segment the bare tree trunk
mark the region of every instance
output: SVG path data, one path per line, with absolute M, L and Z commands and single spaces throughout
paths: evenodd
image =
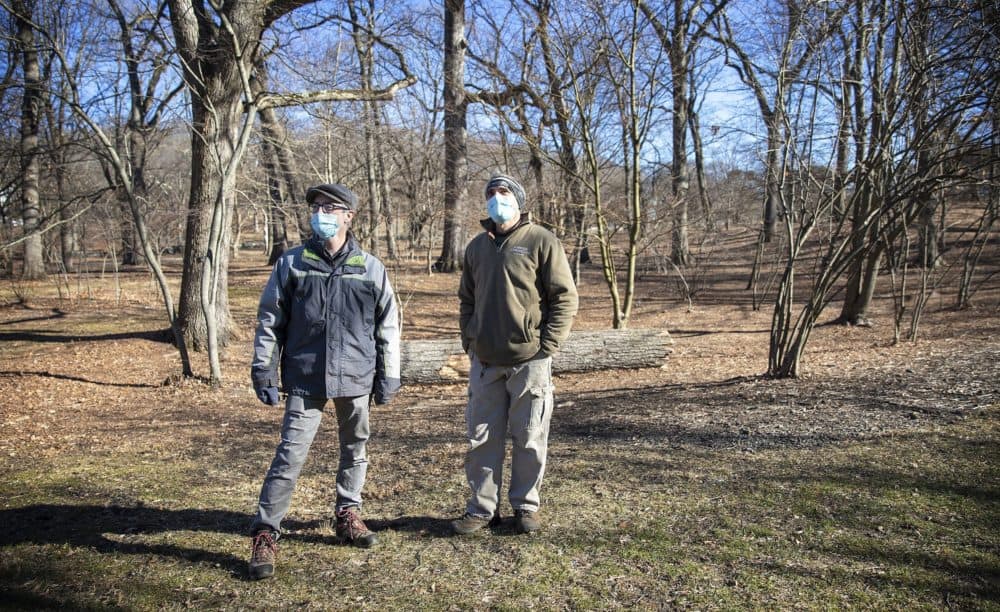
M 988 189 L 988 200 L 984 211 L 969 246 L 962 256 L 963 264 L 956 301 L 956 308 L 961 309 L 969 308 L 972 303 L 972 298 L 974 291 L 973 282 L 977 268 L 986 245 L 990 242 L 992 229 L 1000 214 L 1000 187 L 998 183 L 996 170 L 997 162 L 993 162 L 991 172 L 993 178 Z
M 684 266 L 689 263 L 690 251 L 688 236 L 688 193 L 690 184 L 687 157 L 688 108 L 689 104 L 687 86 L 690 67 L 689 54 L 687 46 L 687 24 L 683 18 L 683 0 L 673 0 L 673 25 L 668 54 L 671 65 L 672 103 L 672 153 L 671 170 L 672 176 L 671 187 L 674 211 L 671 232 L 671 261 L 678 266 Z
M 378 186 L 375 145 L 375 122 L 376 102 L 367 101 L 362 104 L 365 170 L 365 178 L 368 194 L 366 212 L 361 218 L 363 231 L 356 232 L 363 246 L 372 253 L 379 255 L 377 230 L 381 207 L 380 199 L 382 193 Z M 373 67 L 372 42 L 368 33 L 373 31 L 373 7 L 369 6 L 369 10 L 365 11 L 366 24 L 362 25 L 359 19 L 359 14 L 354 0 L 348 0 L 347 4 L 352 22 L 352 36 L 360 70 L 360 79 L 362 88 L 371 89 Z
M 694 108 L 689 108 L 689 116 L 688 121 L 692 138 L 692 142 L 695 158 L 695 172 L 698 188 L 699 198 L 705 229 L 709 232 L 714 232 L 716 228 L 716 222 L 708 190 L 708 183 L 705 172 L 705 162 L 699 117 Z
M 265 136 L 262 145 L 265 173 L 267 182 L 269 198 L 266 216 L 266 232 L 269 245 L 268 254 L 268 265 L 272 266 L 288 248 L 286 220 L 283 210 L 283 205 L 285 201 L 285 193 L 274 144 Z
M 26 279 L 40 279 L 46 275 L 43 256 L 42 237 L 40 231 L 40 196 L 39 192 L 40 160 L 39 139 L 41 110 L 43 102 L 42 85 L 34 31 L 31 24 L 34 12 L 34 2 L 30 0 L 17 0 L 14 4 L 18 46 L 22 56 L 24 87 L 21 122 L 21 214 L 25 239 L 24 244 L 22 277 Z
M 378 257 L 380 253 L 378 235 L 378 225 L 381 207 L 380 199 L 381 193 L 378 187 L 378 180 L 375 159 L 375 146 L 374 127 L 372 123 L 372 102 L 364 102 L 364 124 L 365 180 L 368 194 L 366 212 L 363 216 L 365 231 L 359 234 L 366 249 Z
M 466 103 L 464 87 L 465 56 L 466 42 L 464 37 L 465 9 L 464 0 L 445 0 L 445 39 L 444 72 L 445 172 L 443 242 L 441 253 L 434 265 L 435 270 L 441 272 L 455 272 L 461 265 L 463 234 L 462 230 L 463 204 L 468 192 L 467 180 Z
M 378 227 L 385 204 L 382 197 L 387 193 L 383 187 L 385 179 L 380 162 L 380 110 L 378 102 L 369 100 L 363 103 L 366 183 L 369 195 L 366 240 L 372 253 L 379 255 L 378 236 Z M 359 62 L 362 87 L 371 89 L 373 81 L 374 59 L 372 50 L 373 44 L 369 33 L 374 31 L 374 16 L 375 8 L 371 0 L 364 14 L 367 24 L 366 28 L 361 25 L 354 0 L 348 0 L 347 3 L 353 23 L 353 37 Z M 392 234 L 390 229 L 386 234 Z
M 66 167 L 64 151 L 65 147 L 60 144 L 58 157 L 55 161 L 53 172 L 56 185 L 56 193 L 59 199 L 58 204 L 58 214 L 60 223 L 59 241 L 60 259 L 64 272 L 72 272 L 76 270 L 77 230 L 73 218 L 73 214 L 67 203 L 66 190 Z
M 531 177 L 535 187 L 534 191 L 537 204 L 538 215 L 541 219 L 549 221 L 554 228 L 557 235 L 562 236 L 563 221 L 547 211 L 549 203 L 548 199 L 545 195 L 543 165 L 543 161 L 535 142 L 529 146 L 529 166 Z
M 937 198 L 931 195 L 922 207 L 919 218 L 919 236 L 918 251 L 921 265 L 933 269 L 937 268 L 940 261 L 940 253 L 939 249 L 941 230 L 938 219 L 936 202 Z
M 568 197 L 569 228 L 578 238 L 569 259 L 571 267 L 578 281 L 580 260 L 583 250 L 587 245 L 585 228 L 586 208 L 583 195 L 583 188 L 575 146 L 578 141 L 570 124 L 570 113 L 565 95 L 565 84 L 557 67 L 549 36 L 550 13 L 552 7 L 550 2 L 541 2 L 532 6 L 538 17 L 538 25 L 536 31 L 539 35 L 539 43 L 546 72 L 549 102 L 554 113 L 559 139 L 559 158 L 563 180 Z
M 988 180 L 984 210 L 976 231 L 968 248 L 963 255 L 963 265 L 956 305 L 961 309 L 970 307 L 973 293 L 973 279 L 984 249 L 991 239 L 991 230 L 1000 216 L 1000 95 L 994 90 L 990 111 L 992 132 L 989 141 L 989 147 L 991 160 L 986 168 Z
M 852 264 L 848 282 L 846 295 L 840 315 L 836 321 L 851 325 L 867 327 L 873 325 L 867 314 L 875 292 L 882 256 L 882 249 L 877 247 L 870 250 L 867 255 L 857 257 Z M 864 250 L 864 244 L 856 247 Z
M 762 233 L 763 242 L 768 243 L 772 241 L 779 211 L 782 207 L 782 191 L 784 183 L 783 171 L 784 143 L 781 113 L 773 112 L 769 114 L 765 113 L 765 121 L 767 125 L 767 146 L 765 176 L 765 188 Z
M 929 38 L 932 27 L 929 21 L 929 3 L 924 0 L 919 0 L 915 5 L 908 29 L 909 38 L 908 59 L 913 69 L 915 82 L 911 87 L 930 96 L 928 89 Z M 938 204 L 937 190 L 920 190 L 919 195 L 919 235 L 918 250 L 923 277 L 927 269 L 935 269 L 939 262 L 939 248 L 941 229 L 937 222 Z M 917 171 L 922 176 L 929 176 L 940 170 L 934 160 L 940 158 L 937 139 L 929 123 L 930 108 L 928 102 L 918 98 L 913 100 L 913 128 L 917 137 L 925 143 L 917 153 Z
M 392 200 L 388 180 L 385 150 L 385 135 L 383 130 L 382 113 L 381 105 L 377 105 L 374 113 L 376 138 L 375 143 L 375 158 L 381 206 L 380 214 L 384 222 L 385 227 L 386 257 L 394 261 L 399 258 L 399 254 L 396 236 L 396 220 L 395 207 Z
M 118 197 L 123 210 L 126 214 L 122 224 L 123 232 L 123 248 L 122 265 L 137 265 L 142 263 L 142 246 L 138 244 L 134 221 L 130 209 L 129 199 L 134 198 L 137 203 L 148 204 L 148 189 L 145 177 L 146 160 L 148 147 L 146 133 L 150 130 L 143 124 L 142 110 L 138 105 L 134 104 L 130 115 L 128 139 L 128 155 L 129 167 L 132 175 L 131 196 L 127 192 L 124 185 L 119 185 Z
M 676 267 L 689 264 L 690 252 L 688 233 L 689 210 L 688 195 L 690 183 L 687 156 L 687 132 L 689 125 L 689 115 L 694 101 L 689 92 L 689 79 L 693 79 L 692 61 L 709 25 L 729 1 L 720 0 L 708 9 L 709 13 L 701 23 L 695 23 L 694 16 L 701 5 L 701 1 L 673 0 L 664 3 L 666 14 L 662 20 L 644 0 L 636 0 L 636 5 L 650 21 L 670 61 L 672 97 L 672 137 L 671 188 L 674 210 L 671 233 L 672 238 L 671 258 Z M 697 145 L 696 155 L 700 156 L 700 136 Z M 696 121 L 691 124 L 692 129 L 696 129 Z
M 386 255 L 389 259 L 397 259 L 398 255 L 394 233 L 392 209 L 387 181 L 383 141 L 382 110 L 380 102 L 368 99 L 364 104 L 364 130 L 366 173 L 369 196 L 368 243 L 373 253 L 378 254 L 378 228 L 380 221 L 384 221 L 385 227 Z M 375 17 L 376 9 L 373 0 L 368 0 L 367 10 L 363 11 L 367 26 L 362 28 L 354 0 L 348 0 L 348 6 L 353 23 L 353 33 L 355 48 L 361 68 L 361 82 L 364 89 L 371 90 L 373 85 L 374 58 L 372 33 L 376 30 Z
M 126 266 L 132 266 L 141 264 L 141 250 L 137 242 L 136 234 L 127 199 L 128 195 L 122 194 L 118 198 L 121 215 L 120 227 L 121 237 L 121 265 Z
M 611 241 L 612 240 L 603 206 L 600 162 L 595 140 L 591 131 L 589 119 L 583 111 L 582 104 L 578 94 L 575 99 L 580 115 L 582 136 L 581 141 L 585 156 L 590 191 L 593 195 L 595 222 L 597 226 L 597 241 L 600 249 L 602 274 L 609 291 L 612 308 L 612 325 L 614 329 L 622 329 L 624 324 L 620 293 L 618 288 L 617 273 Z M 579 84 L 575 79 L 573 85 L 579 95 Z
M 207 349 L 209 329 L 204 315 L 202 299 L 203 279 L 206 257 L 218 273 L 211 284 L 216 294 L 208 297 L 214 305 L 215 320 L 211 323 L 215 326 L 219 347 L 228 345 L 232 323 L 229 310 L 227 284 L 231 234 L 229 221 L 231 213 L 229 201 L 218 202 L 223 208 L 219 241 L 216 245 L 208 244 L 213 215 L 221 194 L 232 193 L 232 185 L 223 185 L 224 164 L 228 165 L 233 162 L 242 102 L 239 87 L 225 87 L 223 83 L 214 83 L 211 99 L 208 106 L 202 101 L 205 94 L 192 96 L 193 129 L 191 139 L 192 172 L 189 199 L 182 281 L 178 313 L 179 325 L 189 346 L 196 350 Z
M 307 216 L 304 212 L 305 206 L 295 206 L 298 199 L 304 197 L 304 192 L 301 188 L 296 177 L 294 159 L 285 127 L 274 108 L 261 108 L 258 114 L 264 143 L 265 161 L 268 176 L 270 199 L 268 218 L 268 226 L 270 245 L 267 264 L 271 265 L 289 248 L 287 207 L 296 212 L 294 217 L 301 237 L 309 236 L 309 228 Z M 266 88 L 269 81 L 269 75 L 265 62 L 258 62 L 256 68 L 256 77 L 252 83 L 254 93 L 258 94 Z

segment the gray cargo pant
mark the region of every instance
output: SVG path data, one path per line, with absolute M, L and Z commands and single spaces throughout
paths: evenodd
M 265 527 L 280 533 L 280 524 L 290 507 L 293 490 L 321 421 L 326 399 L 295 396 L 290 395 L 287 399 L 280 440 L 270 467 L 265 477 L 260 494 L 258 509 L 251 526 L 252 533 Z M 337 493 L 335 511 L 354 506 L 361 507 L 361 491 L 365 482 L 367 466 L 366 443 L 369 437 L 369 395 L 350 398 L 333 398 L 337 417 L 340 452 L 339 466 L 336 484 Z
M 465 461 L 466 475 L 472 491 L 466 510 L 469 514 L 486 518 L 495 515 L 499 504 L 499 492 L 502 485 L 506 438 L 508 430 L 512 439 L 512 463 L 508 496 L 511 508 L 537 512 L 540 503 L 539 490 L 545 469 L 549 428 L 553 406 L 553 389 L 550 357 L 536 359 L 514 366 L 493 366 L 481 363 L 472 353 L 469 380 L 469 399 L 466 410 L 467 433 L 469 444 Z

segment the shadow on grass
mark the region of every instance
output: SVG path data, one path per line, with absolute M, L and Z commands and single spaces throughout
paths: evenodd
M 386 531 L 403 532 L 425 537 L 444 538 L 455 537 L 450 523 L 457 517 L 404 516 L 391 519 L 365 519 L 366 526 L 375 533 Z M 308 521 L 285 520 L 282 527 L 291 534 L 288 536 L 300 541 L 324 544 L 338 544 L 339 542 L 329 529 L 327 520 L 317 519 Z M 500 523 L 491 527 L 482 533 L 490 533 L 495 536 L 509 536 L 518 535 L 513 516 L 502 518 Z M 322 534 L 325 529 L 328 534 Z
M 452 518 L 446 518 L 423 516 L 405 516 L 392 519 L 365 518 L 365 524 L 372 532 L 392 531 L 413 533 L 419 535 L 433 537 L 449 537 L 453 534 L 450 525 Z M 317 519 L 306 521 L 287 519 L 282 524 L 283 530 L 289 533 L 289 536 L 299 541 L 324 544 L 339 544 L 330 527 L 328 519 Z
M 70 546 L 80 548 L 90 548 L 103 554 L 149 555 L 172 558 L 221 567 L 238 576 L 246 578 L 246 560 L 228 554 L 171 544 L 155 544 L 129 541 L 133 536 L 178 531 L 201 531 L 245 535 L 250 522 L 246 514 L 226 511 L 189 509 L 179 510 L 139 507 L 37 504 L 20 508 L 0 510 L 0 523 L 4 530 L 4 536 L 0 543 L 0 549 L 24 544 Z
M 857 570 L 840 567 L 810 568 L 795 564 L 766 561 L 753 561 L 750 565 L 754 573 L 769 575 L 793 574 L 829 583 L 846 583 L 861 579 L 878 589 L 886 582 L 925 593 L 939 592 L 947 609 L 978 608 L 984 601 L 1000 602 L 1000 571 L 987 563 L 955 562 L 934 554 L 883 544 L 876 545 L 840 544 L 819 548 L 820 552 L 839 558 L 850 558 L 865 566 L 868 570 Z M 892 569 L 891 576 L 882 575 L 887 567 Z
M 390 520 L 378 520 L 366 521 L 367 525 L 374 531 L 387 530 L 413 533 L 424 536 L 444 538 L 461 537 L 455 535 L 451 526 L 452 521 L 459 517 L 451 517 L 447 518 L 420 516 L 405 516 Z M 517 532 L 514 517 L 508 516 L 503 518 L 499 523 L 482 530 L 483 535 L 488 533 L 494 536 L 509 536 L 522 535 Z M 462 537 L 475 537 L 475 533 L 471 536 Z
M 20 587 L 7 584 L 3 596 L 3 600 L 0 604 L 0 610 L 30 610 L 34 611 L 49 610 L 53 611 L 70 609 L 80 611 L 116 611 L 129 609 L 119 606 L 115 606 L 105 603 L 88 603 L 82 602 L 77 599 L 70 601 L 32 592 Z M 0 570 L 0 584 L 7 583 L 5 573 Z

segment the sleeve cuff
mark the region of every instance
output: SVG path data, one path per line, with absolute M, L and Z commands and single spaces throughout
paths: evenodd
M 278 375 L 274 372 L 268 371 L 251 371 L 251 377 L 252 383 L 255 389 L 258 389 L 268 387 L 279 387 Z
M 377 405 L 382 405 L 388 403 L 395 395 L 401 387 L 400 379 L 396 378 L 377 379 L 373 391 L 374 400 Z

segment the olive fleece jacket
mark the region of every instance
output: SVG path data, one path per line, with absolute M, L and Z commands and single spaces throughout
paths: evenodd
M 466 248 L 459 290 L 461 331 L 464 351 L 472 350 L 480 361 L 487 364 L 506 366 L 519 364 L 538 356 L 554 356 L 568 336 L 578 307 L 578 297 L 570 268 L 561 243 L 551 232 L 530 222 L 525 214 L 521 223 L 507 234 L 496 234 L 493 221 L 483 221 L 485 231 L 474 238 Z

